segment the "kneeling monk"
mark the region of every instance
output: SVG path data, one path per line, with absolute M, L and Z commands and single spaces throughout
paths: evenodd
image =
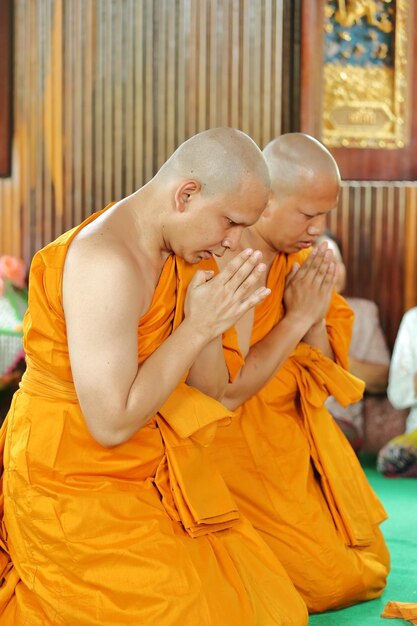
M 328 244 L 309 250 L 323 230 L 327 213 L 336 206 L 340 184 L 338 168 L 331 154 L 313 138 L 295 133 L 281 136 L 266 147 L 264 153 L 270 169 L 272 192 L 270 203 L 258 221 L 243 233 L 240 245 L 255 247 L 262 251 L 267 270 L 266 285 L 273 293 L 238 322 L 239 344 L 246 356 L 245 364 L 227 391 L 223 402 L 237 413 L 230 426 L 218 428 L 214 450 L 219 467 L 240 509 L 259 531 L 281 561 L 312 613 L 338 608 L 376 597 L 383 592 L 389 567 L 389 555 L 378 525 L 387 515 L 371 489 L 351 447 L 324 406 L 327 397 L 332 394 L 344 406 L 360 399 L 364 385 L 346 371 L 353 315 L 343 298 L 334 292 L 336 269 Z
M 306 607 L 274 555 L 237 509 L 219 474 L 211 466 L 207 451 L 218 421 L 228 417 L 228 410 L 217 401 L 229 380 L 220 337 L 241 315 L 263 299 L 268 292 L 257 284 L 261 272 L 260 255 L 248 250 L 239 255 L 215 278 L 212 272 L 193 272 L 192 264 L 236 246 L 243 228 L 257 220 L 269 197 L 269 173 L 261 152 L 249 137 L 231 129 L 216 129 L 199 134 L 182 144 L 151 181 L 134 194 L 96 214 L 36 254 L 31 267 L 29 301 L 23 332 L 28 367 L 1 432 L 4 462 L 0 540 L 0 626 L 122 626 L 220 626 L 304 625 L 307 621 Z

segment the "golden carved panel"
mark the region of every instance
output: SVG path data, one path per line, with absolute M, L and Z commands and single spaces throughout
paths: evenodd
M 323 140 L 327 145 L 335 147 L 390 148 L 402 148 L 410 142 L 410 88 L 409 81 L 411 57 L 411 39 L 409 30 L 412 8 L 410 0 L 381 0 L 372 2 L 341 0 L 327 0 L 325 7 L 325 58 L 323 80 L 323 114 L 322 118 Z

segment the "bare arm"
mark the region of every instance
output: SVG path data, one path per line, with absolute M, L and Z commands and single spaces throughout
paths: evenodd
M 263 339 L 249 349 L 244 366 L 233 383 L 228 385 L 223 402 L 229 409 L 235 409 L 257 392 L 271 379 L 312 326 L 320 321 L 327 310 L 335 279 L 335 266 L 332 260 L 332 256 L 326 255 L 325 248 L 311 254 L 300 269 L 294 268 L 287 281 L 286 294 L 284 298 L 286 305 L 286 315 Z
M 196 359 L 190 369 L 187 379 L 188 384 L 195 387 L 204 393 L 216 399 L 221 399 L 226 389 L 229 379 L 229 373 L 225 361 L 222 343 L 222 337 L 219 336 L 205 346 Z M 261 252 L 257 251 L 250 257 L 249 262 L 253 267 L 254 287 L 258 283 L 266 268 L 261 261 L 262 257 Z M 253 309 L 245 315 L 253 314 Z
M 216 399 L 220 399 L 228 382 L 228 372 L 224 357 L 221 337 L 217 337 L 206 345 L 201 351 L 195 360 L 190 369 L 186 382 L 206 394 Z
M 326 326 L 326 322 L 323 317 L 319 322 L 315 324 L 311 327 L 303 338 L 303 341 L 308 344 L 319 349 L 323 355 L 335 361 L 334 353 L 330 344 L 329 338 Z
M 222 401 L 229 409 L 234 410 L 255 394 L 268 382 L 289 356 L 306 332 L 306 324 L 299 319 L 292 320 L 290 316 L 286 316 L 260 341 L 250 349 L 245 361 L 245 365 L 240 371 L 234 382 L 228 385 Z
M 107 246 L 91 250 L 91 244 L 83 242 L 72 249 L 74 242 L 70 248 L 65 266 L 63 292 L 69 351 L 74 383 L 86 423 L 93 437 L 104 446 L 113 446 L 125 442 L 142 427 L 161 407 L 202 350 L 251 307 L 263 299 L 262 293 L 252 293 L 250 287 L 256 282 L 250 276 L 253 266 L 242 254 L 214 279 L 208 280 L 207 272 L 198 272 L 191 282 L 187 293 L 184 322 L 139 367 L 137 356 L 137 324 L 149 305 L 144 288 L 145 278 L 124 249 L 113 250 Z M 206 302 L 211 302 L 209 316 Z
M 382 394 L 386 391 L 388 383 L 389 366 L 390 365 L 359 360 L 353 357 L 349 357 L 349 371 L 357 377 L 365 381 L 366 391 L 373 394 Z

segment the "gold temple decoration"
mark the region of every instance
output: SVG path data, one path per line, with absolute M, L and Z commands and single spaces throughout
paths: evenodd
M 410 141 L 410 97 L 409 72 L 411 57 L 411 37 L 409 29 L 412 18 L 411 0 L 327 0 L 324 14 L 325 52 L 323 96 L 322 139 L 329 146 L 338 147 L 389 148 L 402 148 Z

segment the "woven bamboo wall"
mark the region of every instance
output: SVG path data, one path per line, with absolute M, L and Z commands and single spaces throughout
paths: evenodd
M 12 178 L 0 180 L 0 253 L 23 255 L 28 262 L 35 251 L 94 211 L 128 194 L 148 180 L 179 143 L 200 130 L 221 125 L 242 128 L 262 146 L 280 133 L 281 107 L 281 80 L 282 0 L 74 0 L 15 0 L 14 132 Z

